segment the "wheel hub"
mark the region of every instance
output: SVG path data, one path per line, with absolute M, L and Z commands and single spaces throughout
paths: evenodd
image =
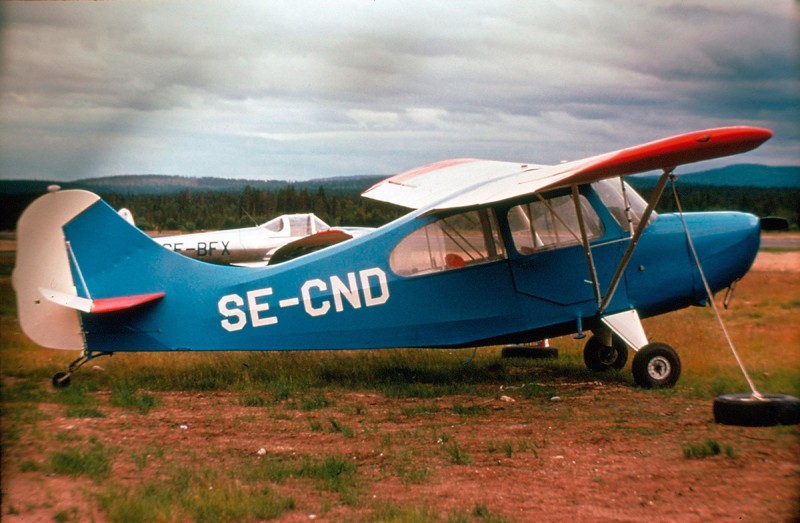
M 658 356 L 651 359 L 647 367 L 647 371 L 650 377 L 656 380 L 661 380 L 669 376 L 671 369 L 671 365 L 667 358 L 662 356 Z
M 618 357 L 617 350 L 613 347 L 603 347 L 599 352 L 599 360 L 605 365 L 609 366 L 613 365 L 616 361 Z

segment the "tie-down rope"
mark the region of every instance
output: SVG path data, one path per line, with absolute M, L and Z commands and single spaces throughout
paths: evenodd
M 763 397 L 756 389 L 730 337 L 714 299 L 703 270 L 700 261 L 691 238 L 678 195 L 675 183 L 675 176 L 671 175 L 670 177 L 674 199 L 678 210 L 689 246 L 695 261 L 713 311 L 733 355 L 752 392 L 752 397 L 756 399 L 763 399 Z

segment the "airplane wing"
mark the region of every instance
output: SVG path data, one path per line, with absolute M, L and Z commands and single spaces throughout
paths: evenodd
M 282 246 L 273 253 L 269 260 L 270 265 L 278 264 L 321 249 L 353 238 L 352 234 L 336 229 L 329 229 L 293 241 Z
M 428 208 L 429 212 L 488 204 L 553 188 L 661 169 L 672 169 L 676 166 L 745 152 L 756 148 L 772 136 L 771 130 L 755 127 L 737 126 L 696 131 L 584 159 L 552 166 L 469 159 L 449 160 L 428 165 L 397 175 L 380 182 L 363 193 L 365 197 L 416 209 Z

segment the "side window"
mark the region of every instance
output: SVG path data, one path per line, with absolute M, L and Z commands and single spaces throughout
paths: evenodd
M 505 252 L 494 211 L 488 209 L 475 210 L 442 218 L 413 232 L 398 243 L 390 255 L 390 266 L 395 273 L 402 276 L 420 275 L 438 271 L 454 269 L 504 258 Z
M 570 194 L 547 199 L 534 201 L 511 208 L 508 214 L 509 225 L 516 250 L 522 254 L 529 254 L 538 251 L 560 248 L 581 243 L 580 227 L 574 203 Z M 579 199 L 582 213 L 587 232 L 587 236 L 590 241 L 602 237 L 604 230 L 601 220 L 584 196 L 580 195 Z

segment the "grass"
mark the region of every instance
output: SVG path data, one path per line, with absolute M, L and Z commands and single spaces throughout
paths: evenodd
M 736 457 L 735 452 L 731 446 L 727 445 L 723 445 L 712 439 L 706 439 L 703 443 L 697 444 L 690 444 L 683 447 L 683 456 L 687 459 L 704 459 L 708 457 L 716 456 L 722 454 L 730 458 Z
M 121 384 L 112 386 L 111 395 L 111 403 L 113 406 L 122 407 L 135 410 L 142 414 L 147 414 L 151 409 L 157 405 L 157 401 L 154 395 L 144 392 L 139 394 L 135 387 L 130 385 L 125 381 Z
M 164 480 L 142 482 L 133 487 L 123 487 L 113 482 L 97 496 L 100 507 L 107 513 L 111 521 L 123 523 L 146 523 L 154 521 L 191 521 L 202 523 L 253 521 L 273 519 L 294 508 L 294 499 L 274 493 L 267 487 L 246 490 L 240 488 L 236 481 L 227 474 L 220 475 L 215 469 L 190 470 L 183 467 L 168 471 Z
M 74 477 L 85 475 L 96 482 L 106 479 L 111 471 L 111 463 L 113 452 L 97 441 L 93 441 L 86 445 L 71 447 L 53 453 L 49 459 L 50 466 L 53 473 L 67 475 Z
M 549 398 L 564 394 L 566 384 L 596 382 L 634 387 L 629 368 L 599 375 L 585 369 L 582 359 L 583 342 L 567 336 L 550 341 L 561 350 L 558 360 L 502 360 L 497 347 L 482 348 L 470 363 L 471 349 L 266 353 L 170 353 L 118 354 L 102 360 L 102 372 L 89 364 L 73 376 L 71 387 L 56 390 L 49 385 L 50 377 L 76 357 L 74 353 L 35 348 L 19 331 L 9 281 L 0 277 L 0 345 L 3 451 L 38 450 L 55 443 L 41 457 L 18 460 L 20 474 L 63 475 L 91 485 L 85 493 L 110 521 L 249 521 L 272 519 L 294 510 L 309 510 L 298 493 L 315 499 L 313 510 L 320 514 L 342 507 L 355 507 L 366 521 L 504 521 L 495 508 L 477 499 L 459 511 L 441 512 L 431 508 L 370 499 L 368 486 L 382 474 L 407 488 L 420 488 L 455 470 L 499 462 L 535 468 L 547 462 L 550 436 L 536 430 L 538 412 L 556 412 L 555 422 L 572 422 L 569 401 L 553 402 Z M 752 273 L 739 286 L 733 309 L 723 312 L 728 329 L 759 390 L 800 395 L 800 342 L 795 324 L 800 307 L 800 284 L 794 274 Z M 223 392 L 214 431 L 267 429 L 252 436 L 254 449 L 225 448 L 185 449 L 177 442 L 147 442 L 129 447 L 64 426 L 68 423 L 84 429 L 122 411 L 132 431 L 140 420 L 162 424 L 161 392 Z M 667 341 L 680 352 L 684 372 L 676 390 L 645 392 L 668 401 L 672 396 L 709 399 L 720 393 L 746 390 L 746 385 L 708 309 L 693 308 L 645 320 L 645 328 L 651 339 Z M 300 420 L 312 438 L 358 448 L 358 457 L 269 450 L 257 459 L 254 451 L 269 446 L 291 420 Z M 528 421 L 520 421 L 519 433 L 495 435 L 491 428 L 498 397 L 505 393 L 532 407 Z M 628 404 L 607 420 L 614 434 L 629 432 L 648 439 L 662 436 L 660 430 L 641 426 L 642 413 Z M 739 455 L 732 447 L 709 438 L 680 447 L 686 460 Z M 85 519 L 87 512 L 59 506 L 50 519 L 68 521 Z M 247 407 L 247 415 L 228 422 L 221 413 L 227 407 Z M 484 438 L 476 445 L 452 427 L 468 426 Z M 385 413 L 369 401 L 370 395 L 393 400 Z M 139 479 L 123 481 L 114 476 L 118 467 Z M 339 399 L 342 393 L 359 396 L 356 405 Z M 795 428 L 782 428 L 787 438 L 798 436 Z M 57 432 L 48 431 L 57 418 L 62 423 Z M 387 418 L 378 432 L 376 419 Z M 28 510 L 14 503 L 16 512 Z
M 322 458 L 307 456 L 297 456 L 289 457 L 278 455 L 264 455 L 256 465 L 248 468 L 241 478 L 249 484 L 259 484 L 265 481 L 277 484 L 283 484 L 291 480 L 311 480 L 319 489 L 337 494 L 341 502 L 346 505 L 355 505 L 362 488 L 357 466 L 352 460 L 342 456 L 329 456 Z
M 456 465 L 466 465 L 471 464 L 473 460 L 469 453 L 464 450 L 453 438 L 444 444 L 444 448 L 452 463 Z

